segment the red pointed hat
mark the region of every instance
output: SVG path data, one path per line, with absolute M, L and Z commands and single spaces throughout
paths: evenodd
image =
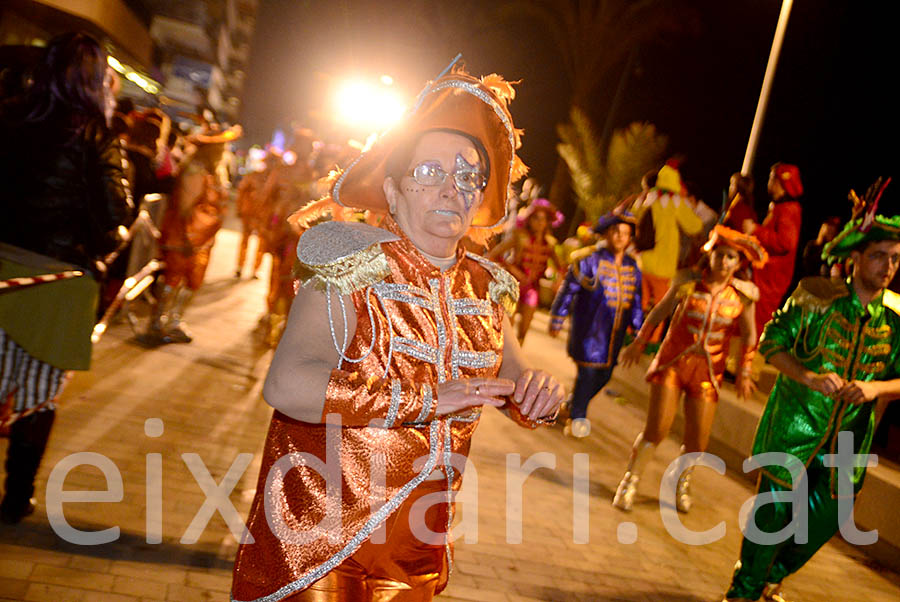
M 784 189 L 787 195 L 795 199 L 803 195 L 803 187 L 799 169 L 796 165 L 781 163 L 776 163 L 772 168 L 772 170 Z
M 511 83 L 495 74 L 478 79 L 458 69 L 427 84 L 408 113 L 401 122 L 383 134 L 336 178 L 331 189 L 332 200 L 343 206 L 385 212 L 388 206 L 383 191 L 383 181 L 389 173 L 389 165 L 393 152 L 428 130 L 453 130 L 480 141 L 486 152 L 490 171 L 482 203 L 473 221 L 469 236 L 483 241 L 498 230 L 512 214 L 514 207 L 509 192 L 509 185 L 525 175 L 527 168 L 515 153 L 520 146 L 521 130 L 515 129 L 507 104 L 516 95 Z

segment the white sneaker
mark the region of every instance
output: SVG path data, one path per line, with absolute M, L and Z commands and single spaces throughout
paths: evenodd
M 617 487 L 612 504 L 616 507 L 626 512 L 630 512 L 633 507 L 639 477 L 627 471 Z

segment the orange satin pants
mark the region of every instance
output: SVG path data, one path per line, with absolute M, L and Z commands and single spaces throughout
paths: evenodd
M 377 537 L 368 540 L 351 556 L 326 575 L 301 592 L 285 599 L 291 602 L 427 602 L 446 587 L 449 575 L 447 556 L 442 535 L 431 542 L 422 542 L 410 529 L 410 511 L 417 500 L 428 494 L 439 494 L 445 490 L 445 480 L 429 480 L 418 486 L 385 523 L 384 543 L 372 543 Z M 447 530 L 447 505 L 431 499 L 421 502 L 432 504 L 425 513 L 424 523 L 431 532 L 442 534 Z M 422 522 L 421 515 L 413 521 Z

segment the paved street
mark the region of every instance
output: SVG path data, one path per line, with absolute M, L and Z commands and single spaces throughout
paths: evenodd
M 219 235 L 207 281 L 185 316 L 196 341 L 149 350 L 136 343 L 127 322 L 115 324 L 95 349 L 92 371 L 77 374 L 66 391 L 39 478 L 39 512 L 18 526 L 0 526 L 0 600 L 104 602 L 227 600 L 239 518 L 245 516 L 255 489 L 262 445 L 271 412 L 259 395 L 272 352 L 263 345 L 258 320 L 264 309 L 265 281 L 232 278 L 237 232 L 224 229 Z M 642 410 L 602 393 L 589 408 L 594 430 L 585 441 L 564 438 L 561 427 L 530 431 L 518 428 L 496 411 L 486 410 L 474 443 L 458 516 L 469 540 L 457 542 L 456 563 L 450 586 L 439 599 L 484 601 L 565 600 L 695 602 L 719 600 L 727 585 L 740 542 L 737 511 L 752 494 L 752 485 L 737 474 L 720 475 L 701 467 L 695 474 L 695 508 L 682 522 L 695 533 L 724 523 L 724 536 L 703 546 L 680 543 L 667 531 L 657 498 L 659 479 L 666 464 L 677 455 L 678 443 L 666 441 L 644 478 L 635 512 L 626 516 L 609 505 L 631 443 L 643 422 Z M 878 567 L 860 551 L 836 539 L 786 584 L 792 601 L 888 602 L 900 599 L 900 575 Z M 571 383 L 575 370 L 565 355 L 564 342 L 543 335 L 547 318 L 539 314 L 524 348 L 532 361 Z M 49 525 L 45 504 L 48 478 L 66 490 L 110 491 L 107 501 L 65 502 L 65 521 Z M 230 497 L 238 513 L 225 518 L 217 511 L 206 523 L 205 500 L 219 482 L 225 491 L 237 480 Z M 83 532 L 117 528 L 107 535 L 111 543 L 78 545 L 76 532 L 66 532 L 66 524 Z M 70 457 L 82 451 L 107 457 L 105 465 L 94 456 Z M 609 388 L 625 392 L 627 384 L 614 380 Z M 115 495 L 115 475 L 121 475 L 121 496 Z

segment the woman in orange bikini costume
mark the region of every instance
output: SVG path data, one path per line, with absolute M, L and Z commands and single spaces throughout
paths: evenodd
M 650 383 L 650 401 L 645 428 L 635 440 L 626 472 L 615 493 L 613 505 L 625 511 L 632 509 L 639 479 L 658 445 L 668 434 L 673 422 L 680 396 L 685 395 L 684 411 L 685 421 L 682 454 L 706 451 L 716 409 L 730 341 L 735 334 L 742 342 L 741 367 L 737 380 L 738 395 L 746 398 L 754 391 L 749 369 L 758 343 L 753 306 L 758 297 L 758 290 L 752 282 L 734 276 L 748 262 L 758 269 L 767 261 L 767 253 L 754 237 L 717 224 L 703 248 L 704 256 L 695 273 L 679 278 L 649 314 L 636 338 L 622 353 L 620 364 L 626 366 L 635 363 L 642 353 L 654 328 L 674 312 L 670 328 L 648 370 L 647 379 Z M 689 489 L 692 467 L 681 466 L 676 490 L 676 507 L 679 512 L 688 512 L 692 504 Z

